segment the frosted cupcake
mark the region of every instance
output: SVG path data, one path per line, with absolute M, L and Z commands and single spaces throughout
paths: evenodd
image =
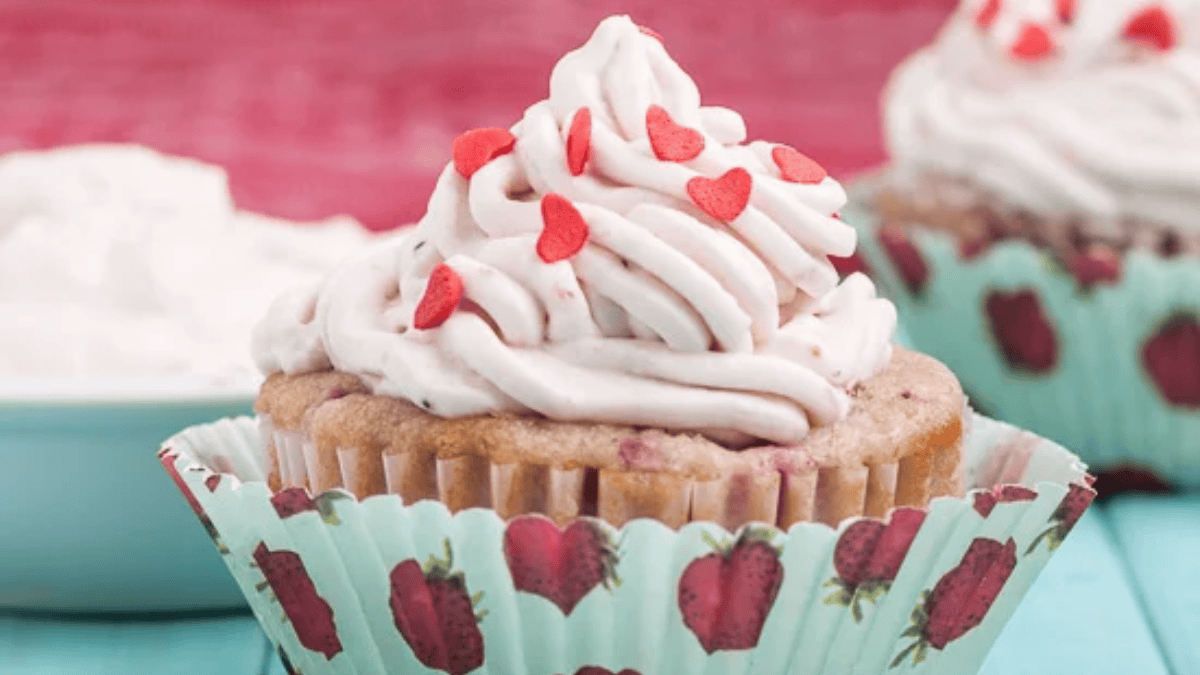
M 884 515 L 893 505 L 924 506 L 932 496 L 961 493 L 960 451 L 965 401 L 952 375 L 932 359 L 892 347 L 895 312 L 862 274 L 840 283 L 828 256 L 852 253 L 856 232 L 835 217 L 845 193 L 816 163 L 790 147 L 746 139 L 745 123 L 733 110 L 701 106 L 695 83 L 669 58 L 662 44 L 626 20 L 611 20 L 553 69 L 549 98 L 530 107 L 514 129 L 476 129 L 460 136 L 419 225 L 334 272 L 325 283 L 281 298 L 255 333 L 256 360 L 270 379 L 257 400 L 272 455 L 272 482 L 319 491 L 341 486 L 362 497 L 390 491 L 410 501 L 437 497 L 454 511 L 473 506 L 494 507 L 503 517 L 537 511 L 563 523 L 579 515 L 598 515 L 614 525 L 647 516 L 676 527 L 692 519 L 717 521 L 732 529 L 752 521 L 788 526 L 804 519 L 836 524 L 849 515 Z
M 951 366 L 977 405 L 1013 423 L 1043 433 L 1079 451 L 1095 469 L 1145 469 L 1181 485 L 1200 486 L 1200 267 L 1195 263 L 1200 241 L 1195 219 L 1200 198 L 1200 56 L 1183 44 L 1185 24 L 1167 6 L 1122 0 L 1007 3 L 964 1 L 932 45 L 910 57 L 893 75 L 884 94 L 885 129 L 892 162 L 882 171 L 855 183 L 847 219 L 863 226 L 863 251 L 899 310 L 915 344 Z
M 834 216 L 845 196 L 817 165 L 792 148 L 745 140 L 745 126 L 733 111 L 701 107 L 696 89 L 655 36 L 616 16 L 554 68 L 548 100 L 534 105 L 512 130 L 479 129 L 460 136 L 420 225 L 344 265 L 320 286 L 283 296 L 255 332 L 255 353 L 268 378 L 259 395 L 259 421 L 244 418 L 185 431 L 165 444 L 162 461 L 214 538 L 265 629 L 296 673 L 419 672 L 521 674 L 879 672 L 890 669 L 957 674 L 975 669 L 1021 596 L 1093 498 L 1084 469 L 1069 452 L 1031 434 L 969 414 L 955 378 L 935 360 L 890 346 L 896 314 L 861 274 L 839 283 L 827 256 L 853 253 L 856 233 Z

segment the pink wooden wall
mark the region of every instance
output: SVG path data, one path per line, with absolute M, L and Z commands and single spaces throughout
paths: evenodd
M 626 13 L 662 34 L 671 53 L 698 82 L 706 103 L 728 105 L 744 113 L 752 137 L 786 142 L 804 150 L 841 178 L 883 160 L 876 99 L 889 70 L 908 52 L 929 40 L 955 0 L 765 0 L 739 3 L 710 0 L 447 0 L 420 2 L 397 0 L 108 0 L 0 0 L 0 151 L 94 141 L 130 141 L 219 163 L 228 168 L 236 200 L 241 207 L 304 220 L 345 211 L 378 228 L 419 218 L 437 172 L 448 159 L 450 140 L 460 131 L 480 125 L 509 126 L 529 104 L 546 96 L 550 69 L 560 55 L 585 41 L 597 21 L 610 13 Z

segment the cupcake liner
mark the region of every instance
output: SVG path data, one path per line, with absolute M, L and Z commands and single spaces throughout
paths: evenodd
M 338 488 L 314 496 L 299 487 L 273 493 L 263 480 L 265 457 L 256 421 L 245 417 L 186 430 L 166 442 L 159 456 L 227 553 L 226 561 L 266 632 L 296 673 L 412 673 L 562 675 L 709 673 L 974 673 L 1016 604 L 1094 496 L 1084 467 L 1066 449 L 1012 427 L 976 416 L 964 445 L 964 470 L 972 490 L 963 498 L 936 498 L 927 509 L 896 508 L 886 520 L 852 517 L 835 529 L 819 523 L 798 523 L 785 532 L 768 525 L 749 525 L 733 534 L 713 522 L 694 522 L 674 530 L 657 521 L 636 519 L 617 529 L 595 518 L 578 518 L 562 527 L 539 515 L 502 520 L 492 509 L 468 509 L 452 515 L 442 503 L 428 500 L 406 505 L 394 494 L 358 500 Z
M 1119 280 L 1084 288 L 1045 251 L 1022 240 L 1001 241 L 979 254 L 964 260 L 957 237 L 944 230 L 907 226 L 921 223 L 899 223 L 928 270 L 918 292 L 913 291 L 880 241 L 879 230 L 887 224 L 871 206 L 874 185 L 868 179 L 851 188 L 851 202 L 842 215 L 859 229 L 859 248 L 882 292 L 895 302 L 904 327 L 914 346 L 940 360 L 954 371 L 974 404 L 996 417 L 1043 435 L 1075 450 L 1095 471 L 1131 466 L 1147 469 L 1181 487 L 1200 488 L 1200 323 L 1200 263 L 1188 256 L 1165 258 L 1143 249 L 1132 249 L 1123 256 Z M 1007 355 L 987 310 L 989 300 L 1007 307 L 1008 323 L 1029 332 L 1039 314 L 1056 347 L 1051 368 Z M 1161 385 L 1148 368 L 1147 351 L 1165 378 L 1174 379 L 1174 387 Z

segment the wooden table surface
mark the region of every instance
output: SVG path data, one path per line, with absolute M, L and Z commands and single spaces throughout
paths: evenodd
M 981 675 L 1200 675 L 1200 649 L 1195 637 L 1200 630 L 1200 522 L 1200 496 L 1162 496 L 1124 495 L 1091 509 L 1051 561 L 998 640 L 982 668 Z M 284 675 L 283 668 L 252 617 L 244 614 L 110 619 L 90 617 L 60 617 L 12 613 L 0 615 L 0 674 L 14 675 Z

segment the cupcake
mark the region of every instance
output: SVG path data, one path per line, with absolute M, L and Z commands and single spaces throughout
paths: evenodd
M 884 117 L 890 164 L 853 184 L 847 219 L 860 225 L 863 255 L 882 289 L 895 301 L 913 344 L 949 365 L 975 404 L 1013 424 L 1034 430 L 1077 450 L 1094 469 L 1147 471 L 1180 486 L 1200 486 L 1200 274 L 1195 216 L 1200 194 L 1200 56 L 1184 44 L 1186 22 L 1167 6 L 1131 0 L 1026 3 L 967 0 L 960 5 L 935 41 L 897 67 L 884 94 Z
M 677 527 L 690 520 L 713 520 L 733 530 L 752 520 L 781 526 L 813 519 L 832 525 L 854 515 L 882 516 L 893 506 L 925 506 L 931 497 L 961 494 L 960 460 L 965 401 L 950 371 L 927 357 L 891 347 L 895 310 L 861 274 L 840 283 L 828 256 L 853 252 L 855 230 L 835 217 L 845 193 L 815 162 L 788 146 L 747 140 L 745 125 L 737 112 L 700 105 L 698 90 L 657 41 L 626 20 L 611 20 L 553 69 L 549 98 L 530 107 L 514 129 L 475 129 L 458 137 L 423 218 L 415 227 L 345 265 L 320 285 L 283 296 L 256 330 L 254 356 L 268 379 L 257 400 L 276 485 L 322 491 L 340 486 L 361 497 L 390 492 L 409 502 L 438 498 L 452 510 L 489 506 L 505 517 L 537 511 L 561 522 L 594 514 L 617 526 L 643 516 Z
M 896 312 L 863 274 L 839 282 L 828 257 L 852 254 L 856 231 L 835 217 L 845 194 L 814 162 L 790 147 L 745 141 L 745 125 L 733 110 L 701 107 L 695 85 L 668 56 L 659 37 L 624 17 L 612 17 L 553 69 L 549 100 L 533 105 L 512 129 L 478 129 L 459 136 L 422 222 L 344 264 L 321 284 L 282 295 L 254 332 L 253 353 L 267 377 L 256 404 L 259 415 L 188 430 L 165 443 L 161 460 L 217 543 L 264 627 L 295 672 L 404 672 L 564 674 L 699 672 L 880 672 L 890 669 L 961 673 L 977 667 L 1014 605 L 1093 497 L 1084 469 L 1069 452 L 1034 435 L 972 415 L 954 376 L 934 359 L 891 346 Z

